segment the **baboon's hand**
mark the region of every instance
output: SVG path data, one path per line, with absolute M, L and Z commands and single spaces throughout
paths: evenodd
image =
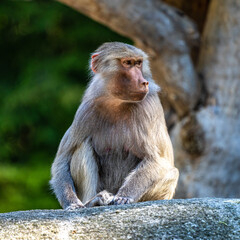
M 85 204 L 84 206 L 87 207 L 103 206 L 112 205 L 119 205 L 128 204 L 133 202 L 133 199 L 128 197 L 125 197 L 115 196 L 112 194 L 104 190 L 105 191 L 103 191 L 99 193 Z
M 69 211 L 81 209 L 86 207 L 82 204 L 78 203 L 73 203 L 71 204 L 67 207 L 63 210 L 65 210 Z
M 108 205 L 120 205 L 132 203 L 135 201 L 131 198 L 127 197 L 114 196 L 112 200 Z
M 105 190 L 99 193 L 85 204 L 84 206 L 87 207 L 104 206 L 109 205 L 109 204 L 112 200 L 113 199 L 113 195 Z

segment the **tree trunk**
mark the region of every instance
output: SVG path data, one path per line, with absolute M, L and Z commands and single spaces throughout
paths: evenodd
M 202 77 L 198 79 L 190 54 L 190 48 L 198 41 L 198 34 L 195 24 L 187 17 L 175 8 L 171 7 L 159 0 L 150 0 L 146 1 L 136 0 L 59 0 L 92 18 L 108 26 L 117 32 L 134 40 L 135 44 L 150 55 L 154 78 L 160 85 L 168 101 L 177 113 L 178 119 L 173 121 L 174 126 L 171 133 L 175 154 L 176 165 L 180 170 L 180 177 L 176 197 L 203 197 L 207 196 L 240 197 L 240 155 L 238 148 L 240 141 L 240 37 L 240 2 L 236 0 L 212 0 L 209 9 L 208 6 L 209 0 L 204 0 L 203 7 L 198 10 L 204 12 L 208 8 L 208 16 L 203 32 L 203 37 L 198 64 L 198 70 Z M 186 8 L 184 1 L 164 0 L 170 3 L 181 4 L 182 9 Z M 201 30 L 204 26 L 203 20 L 200 16 L 196 19 Z M 200 0 L 191 5 L 196 10 Z
M 181 173 L 177 197 L 203 197 L 207 196 L 226 197 L 240 197 L 240 153 L 239 149 L 240 141 L 240 27 L 240 2 L 237 0 L 212 0 L 210 7 L 204 32 L 198 67 L 204 79 L 206 89 L 208 94 L 207 105 L 177 124 L 172 133 L 172 138 L 174 142 L 176 161 Z M 195 147 L 199 153 L 196 157 L 191 153 Z

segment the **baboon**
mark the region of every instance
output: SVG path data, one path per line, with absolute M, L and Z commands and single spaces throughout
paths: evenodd
M 171 199 L 174 194 L 178 179 L 179 172 L 174 166 L 173 150 L 166 126 L 163 110 L 158 94 L 161 88 L 153 81 L 149 65 L 148 56 L 141 50 L 131 45 L 118 42 L 111 42 L 102 44 L 91 56 L 90 66 L 92 71 L 92 78 L 74 118 L 73 123 L 66 132 L 62 139 L 52 166 L 52 178 L 50 183 L 62 207 L 69 210 L 78 208 L 105 205 L 115 205 L 152 200 Z

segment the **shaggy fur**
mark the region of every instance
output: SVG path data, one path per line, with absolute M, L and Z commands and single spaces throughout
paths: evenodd
M 116 196 L 114 204 L 161 199 L 172 199 L 178 179 L 178 171 L 174 166 L 172 145 L 166 127 L 163 110 L 158 95 L 159 88 L 152 79 L 146 54 L 136 47 L 126 44 L 114 42 L 115 43 L 105 43 L 94 52 L 95 56 L 91 63 L 96 71 L 86 91 L 72 124 L 65 134 L 60 144 L 56 157 L 52 166 L 52 176 L 51 185 L 60 203 L 63 208 L 71 208 L 82 207 L 86 202 L 88 206 L 109 204 L 109 199 L 114 200 L 112 196 Z M 142 75 L 149 83 L 149 92 L 143 100 L 138 102 L 120 100 L 110 94 L 109 87 L 114 79 L 119 78 L 119 59 L 127 57 L 143 57 Z M 105 198 L 99 200 L 97 204 L 89 204 L 90 200 L 96 202 L 101 194 L 95 197 L 96 194 L 105 190 L 113 194 L 104 194 Z

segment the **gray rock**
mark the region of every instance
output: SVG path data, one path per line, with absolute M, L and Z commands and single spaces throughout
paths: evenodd
M 195 199 L 160 201 L 149 202 L 120 206 L 113 206 L 83 209 L 76 211 L 52 210 L 36 210 L 5 213 L 0 214 L 0 239 L 98 239 L 182 239 L 186 240 L 191 239 L 222 239 L 226 240 L 231 239 L 240 239 L 240 199 L 228 199 L 206 198 L 204 199 Z

